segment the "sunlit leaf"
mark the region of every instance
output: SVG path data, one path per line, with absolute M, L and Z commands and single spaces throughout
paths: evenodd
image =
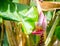
M 13 0 L 13 2 L 18 3 L 19 3 L 19 0 Z
M 22 23 L 23 24 L 22 26 L 24 30 L 24 34 L 26 32 L 26 34 L 28 34 L 31 33 L 34 28 L 35 23 L 38 20 L 38 13 L 36 8 L 33 8 L 33 7 L 30 10 L 29 7 L 25 5 L 22 5 L 22 4 L 13 4 L 12 2 L 11 4 L 8 4 L 8 8 L 7 11 L 4 12 L 4 10 L 2 8 L 3 12 L 0 11 L 0 17 L 2 17 L 5 20 L 17 21 L 19 22 L 22 21 Z M 20 14 L 19 14 L 20 11 Z M 16 8 L 18 8 L 16 9 Z M 19 11 L 17 12 L 17 11 Z M 15 5 L 16 5 L 16 6 Z M 15 7 L 15 8 L 14 8 Z M 30 11 L 30 12 L 29 11 Z M 24 28 L 25 28 L 25 29 Z
M 4 12 L 0 12 L 0 17 L 1 17 L 5 20 L 17 21 L 20 21 L 19 15 L 18 17 L 17 14 L 10 13 Z
M 11 21 L 20 21 L 20 17 L 19 17 L 19 14 L 17 13 L 18 9 L 20 11 L 22 10 L 22 12 L 25 7 L 22 6 L 26 6 L 21 4 L 21 6 L 17 4 L 14 4 L 15 3 L 7 4 L 11 6 L 7 6 L 7 9 L 5 8 L 6 10 L 5 12 L 4 9 L 2 9 L 0 10 L 0 17 L 2 17 L 3 19 L 5 19 L 5 20 L 11 20 Z M 18 6 L 23 7 L 22 9 L 20 10 Z M 16 11 L 16 7 L 18 7 Z M 26 9 L 27 9 L 27 6 Z M 1 11 L 1 10 L 3 10 Z M 16 5 L 16 6 L 15 6 Z M 5 6 L 4 6 L 5 7 Z M 2 8 L 2 7 L 1 7 Z M 3 11 L 3 12 L 2 11 Z
M 24 19 L 22 19 L 22 23 L 23 25 L 22 26 L 23 30 L 25 33 L 26 34 L 30 34 L 33 30 L 35 25 L 35 21 L 36 23 L 38 19 L 38 12 L 35 11 L 37 11 L 36 8 L 32 8 L 32 11 L 30 8 L 31 12 L 29 12 L 29 15 L 27 12 L 26 16 L 28 16 Z

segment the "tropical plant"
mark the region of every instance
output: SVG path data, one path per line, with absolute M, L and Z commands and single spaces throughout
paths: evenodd
M 60 23 L 60 18 L 59 14 L 60 16 L 60 11 L 55 9 L 56 10 L 50 11 L 44 11 L 40 13 L 37 7 L 40 7 L 38 5 L 36 8 L 36 3 L 35 5 L 36 2 L 28 0 L 30 2 L 28 3 L 27 4 L 27 0 L 25 4 L 22 3 L 22 0 L 0 0 L 0 46 L 39 46 L 40 43 L 41 45 L 42 46 L 42 42 L 41 42 L 42 40 L 44 44 L 45 41 L 45 46 L 52 46 L 53 45 L 52 42 L 53 44 L 56 40 L 56 39 L 60 40 L 60 35 L 59 34 L 60 30 L 59 32 L 60 26 L 59 21 Z M 41 20 L 42 18 L 41 19 L 42 14 L 44 16 L 45 15 L 47 20 L 47 24 L 48 23 L 46 29 L 47 29 L 44 35 L 44 32 L 43 35 L 41 35 L 41 31 L 42 33 L 43 31 L 40 30 L 42 29 L 43 30 L 42 26 L 40 25 L 41 26 L 36 26 L 38 21 L 39 20 L 39 16 Z M 35 29 L 39 31 L 35 32 L 35 35 L 34 33 Z M 43 23 L 44 21 L 42 22 L 43 24 L 44 26 L 44 24 L 47 25 L 44 23 Z M 47 33 L 47 37 L 46 39 L 46 35 Z M 54 37 L 54 41 L 53 39 Z M 45 17 L 44 19 L 45 20 Z M 40 22 L 42 21 L 39 21 Z

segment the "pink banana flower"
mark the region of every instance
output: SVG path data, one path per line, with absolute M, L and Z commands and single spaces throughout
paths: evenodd
M 37 7 L 39 15 L 39 20 L 36 26 L 36 29 L 31 33 L 33 34 L 37 35 L 35 34 L 40 35 L 40 41 L 39 41 L 37 46 L 44 46 L 44 40 L 43 42 L 44 38 L 44 32 L 46 29 L 47 24 L 46 15 L 45 17 L 42 11 L 41 7 L 38 1 L 39 0 L 36 0 L 37 4 Z
M 46 15 L 45 17 L 44 15 L 41 8 L 40 3 L 39 5 L 38 0 L 36 0 L 37 4 L 38 14 L 39 12 L 39 18 L 38 22 L 36 26 L 36 29 L 31 33 L 34 34 L 38 34 L 42 35 L 44 31 L 45 30 L 46 30 L 47 23 L 46 19 Z
M 38 34 L 42 35 L 44 31 L 45 30 L 46 30 L 47 23 L 46 19 L 46 15 L 45 17 L 42 11 L 39 16 L 39 20 L 36 26 L 36 29 L 31 33 L 34 34 Z

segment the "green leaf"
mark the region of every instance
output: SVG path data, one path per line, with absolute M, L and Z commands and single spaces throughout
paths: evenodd
M 52 17 L 53 13 L 52 11 L 47 11 L 46 13 L 45 11 L 46 18 L 47 16 L 47 21 L 50 21 Z
M 58 39 L 60 40 L 60 26 L 57 26 L 55 30 L 55 34 Z
M 0 12 L 0 17 L 1 17 L 5 20 L 16 21 L 20 21 L 20 19 L 17 13 L 12 13 L 4 12 Z
M 13 2 L 18 3 L 19 3 L 19 0 L 13 0 Z
M 10 12 L 14 12 L 15 10 L 15 4 L 14 3 L 10 3 Z
M 26 10 L 24 9 L 29 9 L 30 7 L 26 5 L 22 4 L 15 3 L 17 4 L 17 10 L 18 12 L 21 11 L 19 12 Z
M 32 32 L 33 28 L 28 22 L 24 22 L 23 20 L 23 24 L 22 27 L 24 30 L 25 35 L 26 34 L 30 34 Z
M 18 21 L 19 21 L 19 18 L 18 18 L 20 16 L 16 15 L 15 11 L 14 13 L 11 13 L 10 10 L 10 6 L 8 5 L 11 5 L 5 2 L 4 3 L 0 3 L 0 7 L 1 5 L 0 10 L 0 17 L 1 17 L 6 20 Z M 11 6 L 11 8 L 12 8 L 12 7 Z M 17 17 L 17 16 L 18 16 L 18 17 Z
M 5 20 L 15 21 L 22 22 L 22 28 L 25 34 L 30 34 L 34 28 L 35 24 L 36 21 L 37 23 L 38 19 L 38 13 L 37 8 L 33 7 L 31 8 L 26 5 L 19 4 L 15 3 L 16 4 L 12 3 L 9 3 L 7 9 L 7 11 L 5 11 L 2 9 L 3 12 L 0 11 L 0 17 L 1 17 Z M 1 5 L 2 5 L 2 4 L 1 3 Z M 5 6 L 4 5 L 4 7 L 5 7 Z M 15 8 L 14 9 L 14 7 L 15 7 Z
M 3 12 L 7 11 L 8 5 L 8 3 L 7 2 L 3 2 L 3 4 L 1 0 L 0 5 L 0 11 Z
M 20 17 L 19 17 L 19 14 L 17 13 L 18 10 L 20 11 L 23 10 L 23 9 L 20 10 L 18 6 L 18 4 L 14 4 L 14 3 L 8 4 L 7 11 L 4 11 L 3 9 L 1 9 L 3 7 L 4 8 L 5 6 L 4 7 L 3 6 L 0 8 L 1 10 L 0 10 L 0 17 L 2 17 L 3 19 L 5 19 L 5 20 L 11 20 L 11 21 L 20 21 Z M 23 4 L 19 5 L 21 7 L 25 6 L 25 5 L 22 5 Z M 16 7 L 18 8 L 16 9 Z M 1 10 L 3 10 L 1 11 Z M 2 4 L 1 4 L 2 5 Z M 11 5 L 12 5 L 12 6 Z M 15 6 L 16 5 L 16 6 Z M 3 11 L 3 12 L 2 12 Z
M 29 9 L 29 11 L 25 14 L 25 18 L 22 18 L 22 29 L 25 34 L 30 34 L 33 30 L 35 26 L 35 22 L 37 22 L 38 19 L 38 12 L 36 12 L 37 11 L 37 9 L 33 7 Z M 32 10 L 31 9 L 32 9 Z M 31 11 L 30 10 L 31 10 Z M 36 14 L 37 13 L 37 14 Z

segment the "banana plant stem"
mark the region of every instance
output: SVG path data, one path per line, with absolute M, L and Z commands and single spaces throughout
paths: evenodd
M 51 29 L 45 42 L 45 46 L 49 46 L 48 45 L 50 42 L 55 30 L 57 23 L 58 25 L 59 20 L 59 16 L 58 14 L 53 25 Z

